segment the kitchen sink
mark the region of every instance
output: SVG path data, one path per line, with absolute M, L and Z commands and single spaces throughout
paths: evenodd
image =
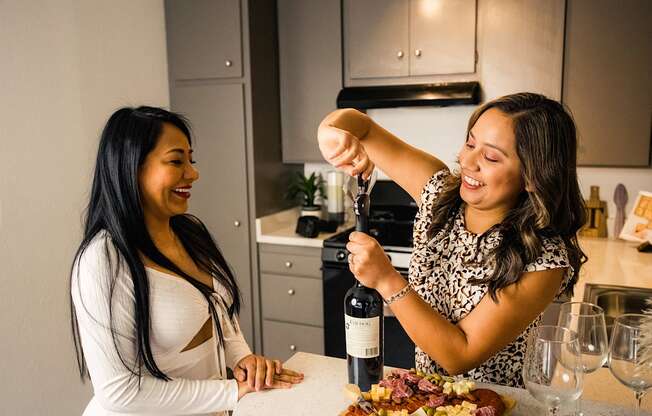
M 584 297 L 584 301 L 595 304 L 603 308 L 604 310 L 608 336 L 611 337 L 611 332 L 615 318 L 626 313 L 643 313 L 644 310 L 652 308 L 647 302 L 652 296 L 652 288 L 639 288 L 613 285 L 593 284 L 587 283 L 585 287 Z

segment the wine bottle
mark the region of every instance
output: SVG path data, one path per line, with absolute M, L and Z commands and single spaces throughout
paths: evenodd
M 383 300 L 376 290 L 368 288 L 357 281 L 347 292 L 344 301 L 345 323 L 345 333 L 347 357 L 348 379 L 349 383 L 358 385 L 362 391 L 370 390 L 372 384 L 377 384 L 383 376 L 383 326 L 384 322 L 383 309 Z M 358 194 L 355 199 L 354 206 L 356 217 L 356 231 L 368 233 L 369 195 L 369 182 L 358 176 Z
M 348 375 L 349 383 L 358 385 L 362 391 L 369 391 L 372 384 L 377 384 L 383 376 L 383 301 L 377 291 L 366 287 L 358 282 L 348 291 L 345 297 L 345 325 Z

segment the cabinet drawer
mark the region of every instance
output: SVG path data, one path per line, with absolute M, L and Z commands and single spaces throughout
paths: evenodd
M 260 251 L 260 267 L 262 272 L 289 275 L 311 277 L 321 279 L 322 275 L 321 270 L 321 259 L 319 255 L 315 256 L 309 256 L 290 253 L 283 253 Z
M 324 339 L 323 328 L 264 320 L 263 323 L 263 347 L 265 356 L 274 359 L 285 361 L 299 351 L 323 355 L 324 353 Z
M 323 326 L 323 313 L 322 280 L 308 279 L 300 277 L 293 277 L 268 274 L 262 274 L 261 281 L 262 314 L 264 318 L 298 323 L 319 326 Z

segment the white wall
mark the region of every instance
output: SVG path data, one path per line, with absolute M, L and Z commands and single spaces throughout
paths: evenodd
M 0 297 L 0 399 L 1 413 L 9 415 L 80 415 L 90 396 L 90 387 L 79 382 L 71 341 L 68 306 L 68 273 L 73 253 L 80 239 L 82 211 L 86 202 L 99 131 L 110 114 L 119 106 L 144 104 L 169 106 L 163 5 L 161 0 L 118 1 L 60 0 L 40 1 L 0 0 Z

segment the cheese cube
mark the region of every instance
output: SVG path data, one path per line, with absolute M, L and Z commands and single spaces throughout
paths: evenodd
M 385 394 L 384 398 L 385 400 L 389 400 L 391 399 L 392 389 L 390 388 L 386 388 L 385 390 Z
M 462 404 L 463 407 L 469 409 L 469 410 L 473 410 L 477 409 L 477 405 L 473 403 L 467 401 L 463 401 Z

